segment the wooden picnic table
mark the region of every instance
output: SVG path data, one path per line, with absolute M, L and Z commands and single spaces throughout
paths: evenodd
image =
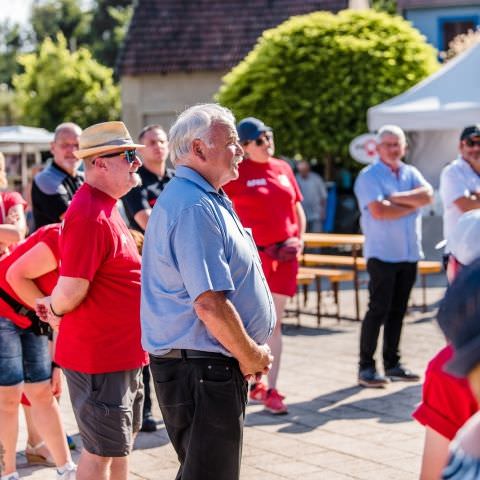
M 353 270 L 354 276 L 353 281 L 354 285 L 355 305 L 355 320 L 360 321 L 359 285 L 357 260 L 364 244 L 365 238 L 363 234 L 348 234 L 326 233 L 304 233 L 303 238 L 305 246 L 314 248 L 317 247 L 331 247 L 350 246 L 353 260 Z

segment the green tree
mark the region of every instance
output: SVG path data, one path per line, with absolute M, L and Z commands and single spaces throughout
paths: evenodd
M 371 7 L 379 11 L 383 11 L 388 13 L 393 14 L 397 13 L 397 1 L 395 0 L 372 0 L 371 3 Z
M 31 16 L 31 24 L 36 44 L 40 46 L 46 38 L 55 38 L 58 33 L 62 33 L 67 40 L 70 48 L 73 50 L 86 41 L 91 17 L 88 13 L 83 11 L 78 0 L 36 0 L 32 7 Z
M 0 84 L 12 85 L 12 78 L 15 73 L 19 73 L 20 67 L 17 62 L 17 58 L 24 44 L 24 34 L 19 24 L 15 23 L 11 24 L 8 20 L 0 23 Z
M 353 138 L 367 130 L 366 121 L 367 109 L 406 90 L 437 69 L 436 52 L 411 25 L 400 17 L 374 11 L 356 11 L 346 10 L 335 15 L 328 12 L 316 12 L 308 15 L 293 17 L 274 29 L 265 31 L 254 48 L 241 63 L 225 76 L 217 96 L 219 102 L 231 108 L 239 119 L 251 115 L 259 117 L 275 129 L 277 153 L 289 156 L 301 155 L 305 158 L 327 159 L 329 167 L 334 160 L 344 164 L 349 162 L 348 145 Z
M 133 0 L 96 0 L 92 10 L 92 17 L 90 26 L 90 30 L 95 33 L 94 39 L 91 45 L 92 53 L 98 61 L 107 66 L 114 67 L 133 12 Z
M 52 129 L 59 123 L 65 121 L 73 121 L 84 127 L 97 122 L 118 119 L 120 107 L 119 89 L 113 82 L 113 71 L 95 61 L 87 49 L 81 48 L 72 53 L 68 50 L 65 36 L 58 34 L 55 42 L 48 37 L 41 45 L 38 52 L 21 56 L 19 60 L 26 71 L 14 77 L 13 81 L 17 94 L 17 100 L 23 121 L 31 125 Z

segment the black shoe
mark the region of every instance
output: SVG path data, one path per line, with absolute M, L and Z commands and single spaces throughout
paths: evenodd
M 371 388 L 384 388 L 389 382 L 387 378 L 377 372 L 375 368 L 371 367 L 364 369 L 360 370 L 358 376 L 358 384 L 364 387 Z
M 144 416 L 142 424 L 140 431 L 145 432 L 155 432 L 157 429 L 157 425 L 151 413 Z
M 403 367 L 400 363 L 396 367 L 385 370 L 385 374 L 390 380 L 395 381 L 408 381 L 415 382 L 420 380 L 420 376 L 414 373 L 410 369 Z

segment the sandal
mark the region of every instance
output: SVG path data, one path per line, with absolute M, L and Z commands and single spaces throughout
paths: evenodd
M 46 447 L 44 441 L 40 441 L 37 445 L 33 446 L 28 443 L 25 450 L 25 454 L 27 461 L 28 465 L 41 465 L 50 467 L 54 467 L 56 465 L 53 459 L 49 453 L 46 457 L 37 451 L 43 447 Z

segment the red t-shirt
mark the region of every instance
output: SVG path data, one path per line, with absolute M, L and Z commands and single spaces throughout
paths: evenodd
M 7 214 L 11 208 L 16 205 L 22 205 L 24 209 L 27 207 L 27 203 L 19 193 L 14 191 L 13 192 L 7 191 L 5 192 L 0 192 L 0 222 L 1 224 L 5 223 Z
M 0 288 L 5 291 L 16 300 L 21 302 L 20 298 L 14 292 L 6 280 L 6 273 L 10 266 L 22 255 L 36 245 L 41 242 L 45 243 L 49 248 L 59 263 L 59 252 L 58 241 L 60 224 L 51 224 L 43 227 L 36 231 L 24 241 L 20 242 L 10 255 L 4 256 L 0 262 Z M 31 321 L 27 317 L 17 314 L 4 300 L 0 299 L 0 316 L 7 318 L 21 328 L 27 328 L 31 325 Z M 46 295 L 50 294 L 57 282 L 58 276 L 58 268 L 33 280 L 38 288 Z M 27 307 L 32 308 L 31 306 L 26 305 Z
M 299 235 L 298 221 L 295 204 L 303 199 L 292 170 L 285 161 L 272 158 L 265 164 L 246 159 L 239 166 L 239 178 L 225 185 L 224 189 L 232 201 L 235 209 L 245 227 L 252 229 L 253 236 L 257 245 L 264 246 L 286 240 L 290 237 Z
M 66 213 L 60 236 L 60 249 L 61 255 L 60 276 L 87 279 L 90 283 L 88 294 L 77 308 L 63 317 L 59 331 L 55 359 L 62 367 L 89 374 L 104 373 L 139 368 L 147 363 L 147 357 L 141 346 L 140 315 L 140 257 L 133 239 L 117 209 L 115 199 L 85 183 L 76 193 Z
M 422 401 L 413 414 L 414 418 L 424 426 L 428 426 L 450 440 L 454 438 L 456 433 L 470 417 L 478 411 L 479 406 L 471 391 L 467 380 L 455 377 L 445 372 L 443 368 L 453 355 L 453 349 L 451 345 L 447 345 L 430 361 L 426 371 L 422 394 Z

